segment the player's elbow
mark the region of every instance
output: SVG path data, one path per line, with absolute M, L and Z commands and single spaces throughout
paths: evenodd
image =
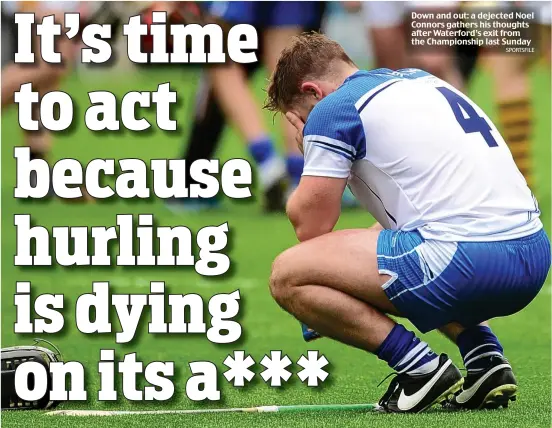
M 313 232 L 307 227 L 303 226 L 299 227 L 296 227 L 295 230 L 296 236 L 299 242 L 303 242 L 313 238 L 314 236 Z
M 325 196 L 313 196 L 313 192 L 305 191 L 301 193 L 299 188 L 290 198 L 287 205 L 286 210 L 287 215 L 295 230 L 296 235 L 299 241 L 303 242 L 332 231 L 340 215 L 340 196 L 333 198 Z
M 326 224 L 311 225 L 307 224 L 302 224 L 302 225 L 295 227 L 295 231 L 298 241 L 303 242 L 312 239 L 325 234 L 331 232 L 333 228 L 333 226 Z
M 303 242 L 312 239 L 332 231 L 335 225 L 336 221 L 332 216 L 326 215 L 322 216 L 309 214 L 309 210 L 296 210 L 288 208 L 288 212 L 287 210 L 288 217 L 294 228 L 298 241 Z

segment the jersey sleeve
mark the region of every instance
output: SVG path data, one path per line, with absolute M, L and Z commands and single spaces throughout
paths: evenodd
M 304 129 L 303 143 L 305 163 L 302 175 L 341 178 L 349 177 L 352 162 L 365 156 L 365 139 L 363 126 L 353 102 L 347 94 L 341 95 L 339 90 L 325 98 L 317 104 L 310 114 Z

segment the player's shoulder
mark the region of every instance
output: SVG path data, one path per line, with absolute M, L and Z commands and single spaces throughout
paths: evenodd
M 321 100 L 310 113 L 305 129 L 308 131 L 313 127 L 317 128 L 323 126 L 327 126 L 344 121 L 358 120 L 359 111 L 364 101 L 373 93 L 378 91 L 379 89 L 396 81 L 415 79 L 421 77 L 429 76 L 431 74 L 419 69 L 405 69 L 394 71 L 389 69 L 382 68 L 370 70 L 360 70 L 348 77 L 338 89 Z
M 316 115 L 333 112 L 334 114 L 338 113 L 338 109 L 348 112 L 352 110 L 359 110 L 365 100 L 373 94 L 393 83 L 398 81 L 413 80 L 433 75 L 423 70 L 413 68 L 394 70 L 383 68 L 370 70 L 360 70 L 355 73 L 346 79 L 342 85 L 334 92 L 319 102 L 313 111 Z
M 358 113 L 355 108 L 354 103 L 345 87 L 343 85 L 335 91 L 328 95 L 318 102 L 310 113 L 307 119 L 304 130 L 305 134 L 320 134 L 322 130 L 326 129 L 339 128 L 348 123 L 358 120 Z
M 331 111 L 337 107 L 346 108 L 354 107 L 354 102 L 351 98 L 348 90 L 346 84 L 343 84 L 333 92 L 326 96 L 316 104 L 311 113 L 318 114 L 325 112 Z

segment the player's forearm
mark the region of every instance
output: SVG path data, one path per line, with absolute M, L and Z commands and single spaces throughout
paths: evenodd
M 332 231 L 335 226 L 339 214 L 336 216 L 330 213 L 315 209 L 310 208 L 307 206 L 302 206 L 291 199 L 286 209 L 288 217 L 294 228 L 296 236 L 300 242 L 306 241 L 317 237 Z

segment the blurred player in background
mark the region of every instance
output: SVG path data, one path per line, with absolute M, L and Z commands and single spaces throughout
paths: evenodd
M 493 80 L 495 101 L 497 106 L 499 127 L 510 149 L 518 167 L 524 176 L 531 189 L 535 185 L 532 155 L 534 120 L 529 73 L 530 66 L 538 59 L 537 53 L 525 54 L 507 53 L 490 51 L 483 49 L 485 67 L 492 73 Z M 530 29 L 525 30 L 524 37 L 531 38 L 536 49 L 544 54 L 545 58 L 550 58 L 550 44 L 551 2 L 518 2 L 491 1 L 487 2 L 464 2 L 464 8 L 469 11 L 486 10 L 512 12 L 510 11 L 534 12 L 536 18 Z
M 61 53 L 63 60 L 63 64 L 50 64 L 44 61 L 40 54 L 35 54 L 35 64 L 8 64 L 2 71 L 2 108 L 13 102 L 14 93 L 18 90 L 23 83 L 33 83 L 33 91 L 38 91 L 41 97 L 48 92 L 58 90 L 63 79 L 71 70 L 77 51 L 75 43 L 67 38 L 61 38 L 56 46 L 57 52 Z M 80 8 L 79 1 L 11 1 L 2 3 L 2 10 L 6 12 L 11 22 L 13 22 L 13 14 L 17 12 L 28 12 L 35 13 L 35 23 L 41 22 L 43 17 L 53 14 L 56 22 L 63 23 L 63 12 L 78 12 Z M 37 131 L 25 131 L 25 144 L 30 148 L 31 158 L 38 158 L 45 159 L 51 147 L 51 136 L 44 128 Z M 35 53 L 39 53 L 38 42 L 38 36 L 35 35 L 33 40 Z M 34 119 L 38 119 L 39 105 L 34 103 L 33 108 Z M 16 49 L 16 41 L 14 37 L 14 44 L 10 53 L 11 62 Z
M 287 151 L 285 160 L 278 154 L 275 145 L 264 124 L 260 106 L 256 101 L 248 85 L 248 79 L 262 64 L 271 72 L 275 65 L 277 57 L 292 36 L 310 29 L 319 29 L 323 13 L 324 3 L 304 1 L 300 2 L 253 2 L 234 1 L 230 2 L 210 2 L 205 13 L 227 28 L 236 24 L 250 24 L 257 28 L 260 39 L 258 54 L 260 62 L 249 64 L 233 64 L 210 66 L 207 70 L 209 80 L 203 79 L 198 94 L 194 124 L 184 158 L 190 163 L 197 159 L 212 157 L 225 125 L 225 118 L 235 125 L 242 137 L 247 143 L 248 150 L 258 169 L 258 178 L 264 197 L 264 210 L 269 211 L 282 211 L 285 203 L 285 190 L 289 179 L 292 187 L 297 185 L 302 172 L 303 158 L 293 141 L 294 131 L 284 120 L 283 125 Z M 187 199 L 172 201 L 184 208 L 200 208 L 212 206 L 216 200 L 194 200 Z
M 459 1 L 368 1 L 361 3 L 362 11 L 373 45 L 376 67 L 387 68 L 394 70 L 409 67 L 419 67 L 445 80 L 460 90 L 463 88 L 464 82 L 456 60 L 456 53 L 454 47 L 444 46 L 432 50 L 419 50 L 409 46 L 410 36 L 410 29 L 406 27 L 411 19 L 409 15 L 412 11 L 440 13 L 454 12 L 459 10 Z
M 33 36 L 35 59 L 34 64 L 17 64 L 13 62 L 15 53 L 17 49 L 17 31 L 14 21 L 14 14 L 18 12 L 35 14 L 35 24 L 40 23 L 45 16 L 53 15 L 55 22 L 64 25 L 64 13 L 78 12 L 82 21 L 81 31 L 88 17 L 95 23 L 113 23 L 116 18 L 111 10 L 105 7 L 106 2 L 55 1 L 10 1 L 2 3 L 3 24 L 8 26 L 7 32 L 2 28 L 3 57 L 2 82 L 2 109 L 14 103 L 14 95 L 20 88 L 22 84 L 31 83 L 33 91 L 38 91 L 40 97 L 49 92 L 59 90 L 63 80 L 74 68 L 80 46 L 80 37 L 69 39 L 65 37 L 59 37 L 55 44 L 56 52 L 61 54 L 62 64 L 50 64 L 43 60 L 40 54 L 39 41 L 37 34 Z M 39 124 L 39 131 L 24 131 L 24 143 L 29 147 L 31 159 L 42 159 L 48 161 L 48 156 L 52 146 L 52 135 Z M 32 113 L 34 119 L 39 120 L 39 103 L 34 103 Z M 88 201 L 92 200 L 83 186 L 81 190 L 83 194 L 81 201 Z M 36 180 L 36 176 L 31 174 L 31 180 Z M 7 55 L 4 49 L 8 50 Z
M 295 131 L 286 120 L 281 121 L 286 145 L 286 160 L 282 160 L 264 124 L 260 106 L 255 99 L 248 85 L 246 73 L 236 63 L 210 67 L 209 74 L 213 90 L 222 109 L 247 142 L 250 155 L 256 163 L 260 186 L 265 196 L 264 207 L 266 211 L 283 211 L 285 200 L 286 182 L 289 178 L 292 188 L 298 185 L 303 169 L 303 157 L 294 142 Z M 292 37 L 299 34 L 307 28 L 311 28 L 319 23 L 321 18 L 319 8 L 316 2 L 304 1 L 278 2 L 258 2 L 233 1 L 229 2 L 212 2 L 208 13 L 224 25 L 249 24 L 256 27 L 263 44 L 262 56 L 260 60 L 270 74 L 274 70 L 277 59 Z

